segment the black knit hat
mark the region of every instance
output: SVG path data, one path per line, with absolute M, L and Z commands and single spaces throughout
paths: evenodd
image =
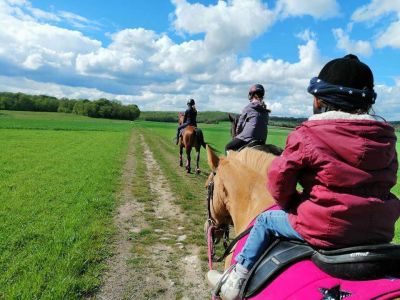
M 374 80 L 372 72 L 370 68 L 365 64 L 360 61 L 357 56 L 352 54 L 348 54 L 342 58 L 335 59 L 329 62 L 323 67 L 318 76 L 318 78 L 328 83 L 347 87 L 356 88 L 361 90 L 365 88 L 369 90 L 373 90 L 374 84 Z

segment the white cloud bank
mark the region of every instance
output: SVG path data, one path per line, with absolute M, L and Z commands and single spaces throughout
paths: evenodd
M 47 94 L 62 97 L 95 99 L 101 97 L 117 99 L 127 103 L 137 103 L 142 110 L 175 110 L 184 108 L 187 97 L 196 98 L 200 110 L 215 110 L 239 112 L 247 102 L 248 87 L 255 82 L 263 84 L 267 91 L 266 100 L 274 115 L 289 116 L 303 116 L 311 114 L 312 97 L 305 92 L 310 77 L 317 75 L 325 60 L 320 54 L 314 33 L 306 30 L 298 35 L 303 41 L 298 47 L 298 59 L 294 63 L 278 59 L 255 60 L 250 57 L 239 57 L 240 53 L 248 48 L 253 40 L 267 31 L 278 20 L 292 16 L 310 15 L 315 18 L 327 18 L 339 14 L 339 6 L 335 0 L 310 0 L 299 5 L 299 1 L 289 0 L 279 0 L 274 8 L 269 8 L 260 0 L 245 0 L 219 1 L 214 5 L 191 4 L 185 0 L 173 0 L 175 10 L 172 24 L 177 32 L 186 38 L 178 44 L 165 33 L 159 33 L 143 28 L 130 28 L 119 31 L 110 36 L 111 42 L 106 46 L 99 41 L 86 36 L 82 32 L 63 28 L 53 22 L 72 20 L 88 26 L 97 23 L 67 12 L 47 12 L 34 8 L 30 2 L 23 0 L 0 0 L 0 66 L 5 66 L 8 72 L 0 72 L 0 90 L 19 91 L 36 94 Z M 352 41 L 342 32 L 338 31 L 338 39 L 346 42 L 343 47 L 354 47 L 368 53 L 368 47 L 357 41 Z M 388 89 L 383 88 L 381 93 L 392 94 Z M 5 74 L 12 73 L 12 77 Z

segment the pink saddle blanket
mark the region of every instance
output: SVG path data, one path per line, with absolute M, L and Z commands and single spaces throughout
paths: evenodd
M 339 300 L 343 299 L 350 300 L 366 300 L 370 299 L 383 300 L 400 298 L 400 278 L 386 278 L 374 280 L 357 281 L 345 280 L 333 277 L 319 269 L 311 260 L 304 260 L 292 265 L 285 270 L 261 291 L 248 299 L 261 300 L 305 300 Z M 233 255 L 232 263 L 235 263 L 234 257 L 239 254 L 244 245 L 248 235 L 238 242 Z M 269 209 L 279 209 L 279 206 L 274 206 Z M 254 224 L 254 220 L 249 226 Z

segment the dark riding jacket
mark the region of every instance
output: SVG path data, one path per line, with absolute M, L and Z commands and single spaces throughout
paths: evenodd
M 252 101 L 244 108 L 239 119 L 236 130 L 237 134 L 236 138 L 244 141 L 249 142 L 252 140 L 260 140 L 265 142 L 267 134 L 267 128 L 269 117 L 269 112 L 266 108 L 261 102 L 257 101 Z
M 183 124 L 190 125 L 197 127 L 197 112 L 193 107 L 189 107 L 185 112 L 184 117 Z

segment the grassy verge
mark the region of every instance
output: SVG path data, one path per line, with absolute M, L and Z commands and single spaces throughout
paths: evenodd
M 29 122 L 21 121 L 25 129 L 9 129 L 9 124 L 5 117 L 0 118 L 0 142 L 1 146 L 0 169 L 0 299 L 30 299 L 49 298 L 53 299 L 78 298 L 92 295 L 100 283 L 100 276 L 105 266 L 103 261 L 111 254 L 107 244 L 113 232 L 112 218 L 115 207 L 115 195 L 118 190 L 122 164 L 125 158 L 130 132 L 130 124 L 126 122 L 123 128 L 119 122 L 114 128 L 113 123 L 104 125 L 101 120 L 97 120 L 90 131 L 80 123 L 82 119 L 78 118 L 78 126 L 72 117 L 66 124 L 58 123 L 50 113 L 48 120 L 43 112 L 38 115 L 31 113 Z M 19 112 L 7 115 L 18 125 Z M 42 123 L 47 123 L 47 129 L 41 128 Z

